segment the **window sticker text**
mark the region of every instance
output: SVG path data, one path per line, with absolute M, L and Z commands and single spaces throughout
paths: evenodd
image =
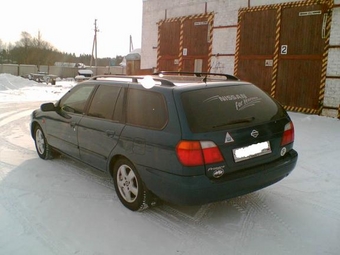
M 247 108 L 255 105 L 256 104 L 261 102 L 262 100 L 261 98 L 257 97 L 250 97 L 252 98 L 248 98 L 240 101 L 235 102 L 235 106 L 236 110 L 241 111 Z
M 230 95 L 220 96 L 218 95 L 210 97 L 203 101 L 204 103 L 206 102 L 210 102 L 216 100 L 220 100 L 222 102 L 229 101 L 233 101 L 241 99 L 247 99 L 248 97 L 244 94 L 233 94 L 235 95 Z
M 211 102 L 217 100 L 221 101 L 219 102 L 224 102 L 235 101 L 235 107 L 237 111 L 241 111 L 247 108 L 255 105 L 261 102 L 262 100 L 262 98 L 258 97 L 247 97 L 247 95 L 243 94 L 235 94 L 231 95 L 223 95 L 225 96 L 216 95 L 208 98 L 203 101 L 203 103 L 206 103 Z

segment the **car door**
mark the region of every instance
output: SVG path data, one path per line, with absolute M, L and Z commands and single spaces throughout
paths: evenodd
M 81 160 L 95 167 L 104 171 L 106 170 L 107 163 L 109 155 L 116 145 L 122 130 L 124 127 L 123 112 L 124 90 L 120 84 L 103 84 L 99 86 L 94 95 L 89 106 L 87 113 L 79 122 L 78 137 L 79 147 Z
M 57 111 L 53 113 L 48 120 L 46 120 L 48 140 L 50 145 L 58 149 L 64 153 L 76 158 L 79 158 L 78 140 L 77 135 L 79 121 L 82 119 L 86 106 L 91 95 L 94 90 L 95 86 L 94 84 L 87 84 L 85 85 L 79 85 L 75 87 L 62 97 L 58 103 L 57 107 Z

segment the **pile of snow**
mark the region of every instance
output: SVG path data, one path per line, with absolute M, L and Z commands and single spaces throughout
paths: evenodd
M 16 90 L 20 89 L 24 87 L 31 86 L 35 86 L 37 83 L 34 81 L 26 79 L 22 79 L 24 78 L 18 76 L 14 76 L 10 74 L 3 73 L 1 74 L 0 75 L 0 91 L 12 90 Z
M 71 88 L 76 85 L 76 81 L 64 80 L 56 81 L 56 85 L 48 85 L 45 83 L 40 83 L 17 76 L 9 74 L 4 73 L 0 75 L 0 101 L 4 102 L 23 101 L 36 101 L 57 100 Z

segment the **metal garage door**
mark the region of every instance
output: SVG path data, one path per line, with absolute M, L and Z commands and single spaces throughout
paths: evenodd
M 326 67 L 329 37 L 329 24 L 330 18 L 328 14 L 329 8 L 327 4 L 315 4 L 299 2 L 288 4 L 265 6 L 261 8 L 241 9 L 239 15 L 238 50 L 236 54 L 235 69 L 237 74 L 240 78 L 253 82 L 279 100 L 289 110 L 313 113 L 318 113 L 322 109 L 326 72 Z
M 159 25 L 158 32 L 158 54 L 157 69 L 160 70 L 173 71 L 177 71 L 178 63 L 179 48 L 180 28 L 180 20 L 175 20 L 170 22 L 163 22 Z
M 273 68 L 273 61 L 275 49 L 275 37 L 277 13 L 275 9 L 267 9 L 269 10 L 246 12 L 244 12 L 240 23 L 240 34 L 239 53 L 237 75 L 239 77 L 243 80 L 251 81 L 262 89 L 269 93 L 271 90 L 271 83 Z
M 212 36 L 213 14 L 209 13 L 197 15 L 164 20 L 158 23 L 158 41 L 157 64 L 157 70 L 178 71 L 191 71 L 204 72 L 209 71 L 212 47 Z

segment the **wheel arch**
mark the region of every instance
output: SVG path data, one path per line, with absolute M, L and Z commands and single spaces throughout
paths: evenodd
M 148 189 L 146 184 L 141 174 L 139 169 L 136 166 L 132 160 L 126 156 L 121 154 L 115 154 L 111 159 L 108 166 L 108 173 L 110 174 L 111 178 L 114 178 L 113 173 L 115 164 L 119 161 L 119 160 L 124 159 L 130 162 L 131 164 L 134 168 L 141 179 L 142 181 L 142 185 L 147 189 Z
M 138 173 L 139 175 L 139 173 L 134 163 L 127 157 L 123 155 L 119 154 L 116 155 L 114 155 L 111 159 L 109 163 L 108 170 L 108 171 L 112 178 L 113 176 L 113 170 L 115 165 L 117 161 L 121 159 L 125 159 L 129 161 L 135 168 Z
M 30 129 L 32 138 L 35 139 L 35 129 L 38 125 L 39 126 L 42 128 L 40 124 L 36 121 L 35 121 L 31 123 L 31 128 Z

